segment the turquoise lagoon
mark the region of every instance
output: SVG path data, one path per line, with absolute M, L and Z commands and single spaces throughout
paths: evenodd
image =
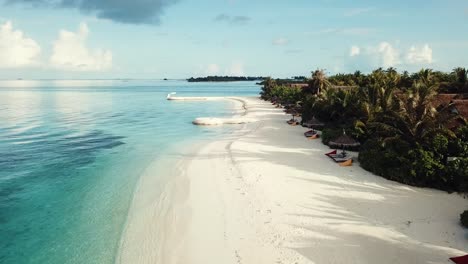
M 188 142 L 217 137 L 231 132 L 228 128 L 216 127 L 197 127 L 190 124 L 193 119 L 200 116 L 232 116 L 232 102 L 226 101 L 192 102 L 168 102 L 165 95 L 173 91 L 182 96 L 256 96 L 260 88 L 252 82 L 220 83 L 188 83 L 184 81 L 115 80 L 67 81 L 46 80 L 40 81 L 0 81 L 0 263 L 114 263 L 135 185 L 145 168 L 154 160 L 168 154 L 171 148 L 178 146 L 181 140 Z

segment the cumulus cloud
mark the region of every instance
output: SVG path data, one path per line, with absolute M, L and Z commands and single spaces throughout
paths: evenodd
M 89 30 L 86 24 L 81 23 L 78 32 L 72 32 L 64 30 L 60 30 L 58 39 L 53 44 L 53 50 L 50 59 L 50 63 L 52 67 L 63 70 L 78 71 L 102 71 L 111 68 L 112 64 L 112 53 L 108 50 L 100 50 L 102 49 L 91 50 L 85 45 L 89 34 Z
M 433 62 L 432 51 L 428 44 L 426 44 L 420 48 L 415 47 L 417 46 L 412 46 L 406 56 L 406 59 L 407 63 L 412 64 L 430 64 Z
M 41 50 L 40 46 L 32 39 L 24 35 L 22 31 L 13 29 L 11 21 L 8 21 L 1 25 L 0 26 L 0 68 L 16 68 L 32 66 L 39 65 L 38 61 Z
M 401 63 L 400 62 L 400 52 L 389 43 L 387 42 L 381 42 L 376 50 L 371 50 L 372 53 L 375 54 L 378 61 L 379 65 L 382 65 L 384 67 L 392 67 L 396 66 Z
M 233 16 L 225 14 L 220 14 L 214 18 L 214 21 L 219 22 L 224 22 L 233 25 L 243 25 L 248 23 L 251 19 L 250 17 L 246 16 Z
M 379 67 L 396 67 L 401 65 L 410 66 L 423 66 L 433 63 L 432 50 L 428 44 L 423 45 L 422 47 L 412 46 L 406 51 L 387 42 L 382 42 L 375 46 L 362 47 L 356 46 L 352 46 L 349 52 L 348 64 L 355 67 L 362 67 L 367 69 L 371 69 Z
M 362 48 L 358 46 L 352 46 L 349 53 L 351 63 L 368 66 L 372 68 L 379 67 L 394 67 L 400 64 L 400 51 L 387 42 L 382 42 L 376 46 L 370 46 Z
M 285 38 L 276 38 L 278 39 L 274 39 L 272 42 L 273 45 L 278 46 L 283 46 L 288 44 L 289 42 L 289 40 Z
M 64 8 L 77 9 L 82 12 L 95 14 L 98 18 L 107 19 L 117 22 L 132 24 L 159 24 L 161 15 L 167 7 L 179 1 L 180 0 L 134 0 L 130 1 L 124 0 L 7 0 L 6 4 L 14 4 L 18 3 L 36 6 L 42 6 L 54 8 Z

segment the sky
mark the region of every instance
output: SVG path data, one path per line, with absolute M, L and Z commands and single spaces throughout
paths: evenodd
M 41 79 L 172 78 L 187 78 L 193 76 L 221 75 L 286 77 L 310 74 L 315 69 L 325 69 L 328 74 L 357 71 L 368 72 L 377 67 L 394 67 L 401 71 L 406 70 L 411 72 L 426 68 L 449 71 L 456 67 L 468 67 L 468 0 L 395 0 L 391 1 L 347 0 L 133 0 L 0 0 L 0 79 Z

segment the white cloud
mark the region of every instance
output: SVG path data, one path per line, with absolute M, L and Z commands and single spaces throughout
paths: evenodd
M 352 57 L 356 56 L 360 54 L 360 48 L 357 46 L 352 46 L 350 52 L 350 56 Z
M 378 60 L 380 65 L 386 68 L 389 67 L 394 67 L 400 64 L 400 56 L 399 51 L 390 44 L 391 43 L 385 42 L 381 42 L 383 43 L 380 43 L 376 51 L 373 51 L 374 55 Z
M 362 48 L 357 46 L 352 46 L 349 54 L 350 58 L 350 63 L 357 64 L 361 66 L 372 68 L 383 67 L 385 68 L 390 67 L 395 67 L 401 63 L 399 50 L 394 47 L 388 42 L 382 42 L 376 46 L 370 46 Z
M 278 39 L 274 39 L 272 42 L 273 45 L 278 46 L 283 46 L 288 44 L 289 42 L 289 40 L 285 38 L 276 38 Z
M 50 61 L 51 66 L 62 70 L 79 71 L 101 71 L 109 69 L 112 67 L 112 55 L 111 51 L 98 49 L 94 50 L 90 50 L 85 44 L 89 34 L 89 30 L 86 24 L 82 22 L 77 33 L 64 30 L 60 30 L 58 39 L 53 43 L 53 52 Z
M 225 72 L 229 75 L 232 76 L 245 76 L 244 67 L 243 63 L 239 62 L 235 62 L 231 64 L 229 69 Z
M 8 21 L 0 26 L 0 68 L 16 68 L 32 66 L 38 65 L 38 59 L 41 52 L 40 46 L 32 39 L 25 36 L 22 31 L 18 30 L 14 30 L 11 21 Z
M 428 44 L 426 44 L 419 48 L 415 45 L 411 46 L 406 52 L 400 47 L 399 41 L 393 45 L 388 42 L 382 42 L 375 46 L 362 47 L 356 46 L 352 46 L 349 53 L 349 57 L 347 63 L 355 69 L 360 68 L 364 68 L 368 70 L 374 69 L 380 67 L 384 67 L 384 68 L 401 66 L 402 65 L 408 67 L 412 66 L 423 67 L 433 62 L 432 50 Z
M 432 51 L 432 50 L 427 43 L 419 49 L 415 46 L 412 46 L 406 56 L 406 62 L 410 64 L 430 64 L 433 62 Z
M 219 73 L 220 69 L 219 65 L 215 64 L 210 64 L 206 67 L 205 72 L 205 74 L 208 75 L 215 75 Z

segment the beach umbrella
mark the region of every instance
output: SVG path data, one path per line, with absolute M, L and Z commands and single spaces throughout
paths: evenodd
M 324 126 L 325 124 L 321 122 L 317 119 L 314 117 L 316 116 L 312 117 L 309 121 L 302 123 L 305 125 L 303 126 L 309 127 L 315 129 L 319 128 Z
M 345 147 L 355 147 L 360 145 L 360 143 L 355 140 L 347 135 L 346 134 L 345 130 L 343 128 L 343 134 L 334 140 L 333 140 L 329 142 L 329 145 L 340 146 L 343 148 L 343 152 L 345 152 Z
M 290 114 L 292 115 L 292 120 L 296 120 L 295 117 L 297 116 L 297 112 L 296 111 L 292 111 Z

